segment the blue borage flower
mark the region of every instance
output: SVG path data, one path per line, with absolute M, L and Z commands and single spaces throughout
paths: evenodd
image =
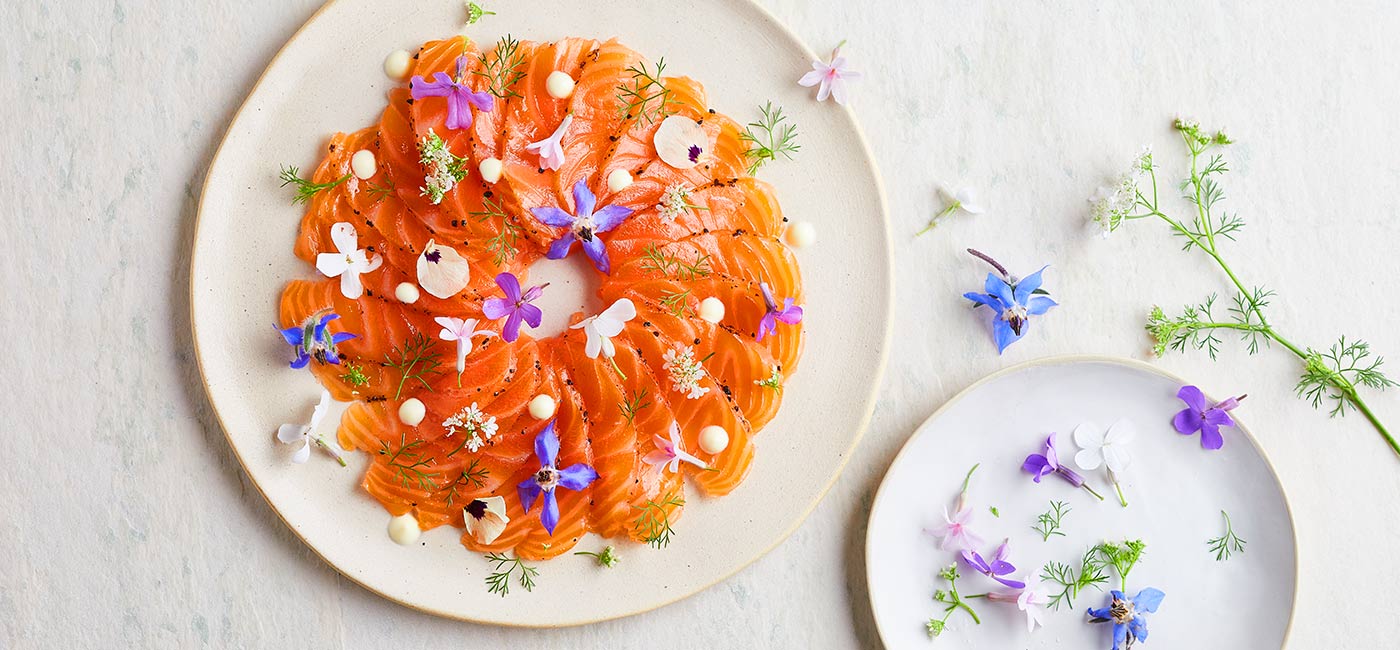
M 540 463 L 539 471 L 517 485 L 523 511 L 528 513 L 537 499 L 543 494 L 543 500 L 540 519 L 546 531 L 552 535 L 559 520 L 559 508 L 554 492 L 557 487 L 578 491 L 587 487 L 600 476 L 590 465 L 577 463 L 561 470 L 557 466 L 557 459 L 561 443 L 555 431 L 555 421 L 551 420 L 535 439 L 535 454 Z
M 632 209 L 623 206 L 610 205 L 595 209 L 596 197 L 583 181 L 578 181 L 573 188 L 576 214 L 572 215 L 557 207 L 539 207 L 530 209 L 535 217 L 545 224 L 558 228 L 567 228 L 566 232 L 552 243 L 546 255 L 549 259 L 561 259 L 567 256 L 576 241 L 580 243 L 585 253 L 599 272 L 609 274 L 610 266 L 605 245 L 598 235 L 616 227 L 632 214 Z
M 999 354 L 1024 335 L 1031 316 L 1042 315 L 1058 304 L 1046 296 L 1047 292 L 1042 289 L 1042 274 L 1047 266 L 1019 281 L 1001 265 L 987 255 L 973 249 L 968 249 L 969 253 L 985 261 L 996 269 L 999 274 L 989 273 L 986 280 L 983 294 L 973 292 L 965 293 L 964 297 L 973 302 L 975 306 L 987 306 L 993 313 L 993 330 Z
M 1148 634 L 1147 622 L 1143 614 L 1156 612 L 1165 594 L 1160 590 L 1150 587 L 1141 590 L 1130 599 L 1122 591 L 1112 590 L 1110 594 L 1110 605 L 1106 608 L 1088 608 L 1088 615 L 1091 623 L 1113 623 L 1113 650 L 1128 650 L 1138 641 L 1146 641 Z
M 306 367 L 313 358 L 320 363 L 325 364 L 339 365 L 340 361 L 337 345 L 358 336 L 347 332 L 330 333 L 328 323 L 339 318 L 337 314 L 328 310 L 321 310 L 313 314 L 303 321 L 301 325 L 279 330 L 287 344 L 292 346 L 295 356 L 290 363 L 290 368 L 299 369 Z

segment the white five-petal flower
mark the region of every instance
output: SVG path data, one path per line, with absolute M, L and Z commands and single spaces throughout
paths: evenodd
M 824 101 L 829 97 L 833 98 L 837 104 L 845 104 L 847 100 L 846 82 L 861 79 L 861 73 L 846 69 L 847 59 L 839 55 L 841 47 L 839 44 L 832 52 L 830 64 L 818 60 L 811 63 L 813 69 L 800 78 L 798 83 L 805 87 L 818 86 L 817 101 Z
M 358 248 L 358 235 L 353 225 L 347 222 L 338 222 L 331 227 L 331 239 L 338 253 L 319 253 L 316 260 L 316 269 L 328 277 L 341 277 L 341 292 L 346 298 L 357 299 L 363 294 L 363 286 L 359 276 L 364 273 L 369 273 L 379 268 L 383 260 L 379 255 L 367 255 L 366 251 Z
M 654 434 L 654 441 L 655 449 L 644 456 L 642 460 L 653 467 L 664 468 L 673 473 L 677 471 L 681 462 L 687 462 L 701 469 L 708 469 L 708 464 L 683 450 L 681 438 L 681 431 L 678 423 L 674 421 L 670 424 L 669 439 Z
M 573 118 L 572 114 L 567 114 L 551 136 L 543 140 L 526 145 L 526 151 L 536 153 L 540 156 L 540 167 L 545 169 L 556 170 L 563 166 L 565 159 L 561 141 L 571 126 Z
M 465 358 L 473 348 L 472 339 L 477 336 L 491 337 L 496 335 L 494 331 L 487 329 L 477 330 L 476 326 L 479 321 L 475 319 L 463 319 L 452 317 L 436 317 L 435 321 L 443 328 L 439 334 L 439 339 L 456 342 L 456 368 L 459 375 L 465 370 Z
M 570 326 L 570 329 L 583 329 L 586 336 L 585 355 L 591 359 L 595 359 L 601 354 L 610 360 L 615 354 L 615 347 L 611 338 L 620 334 L 625 323 L 636 317 L 635 305 L 629 298 L 620 298 L 604 311 Z
M 506 511 L 505 500 L 500 496 L 491 496 L 472 500 L 464 509 L 464 520 L 466 531 L 474 537 L 478 543 L 489 544 L 495 541 L 504 530 L 509 521 Z
M 1075 463 L 1082 469 L 1090 472 L 1105 464 L 1112 475 L 1122 475 L 1132 462 L 1127 447 L 1134 440 L 1136 433 L 1132 423 L 1126 420 L 1118 420 L 1105 431 L 1090 421 L 1082 423 L 1073 431 L 1073 441 L 1082 449 L 1074 457 Z
M 327 412 L 331 399 L 329 392 L 323 389 L 319 401 L 315 407 L 308 423 L 304 424 L 283 424 L 278 428 L 277 437 L 280 442 L 287 444 L 302 443 L 301 448 L 296 451 L 292 458 L 292 463 L 301 464 L 306 463 L 310 456 L 310 448 L 315 430 L 324 418 Z

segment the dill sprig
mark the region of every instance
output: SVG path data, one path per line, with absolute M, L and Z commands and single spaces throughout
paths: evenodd
M 1042 535 L 1043 541 L 1047 541 L 1052 536 L 1066 536 L 1061 530 L 1062 518 L 1072 510 L 1063 501 L 1051 501 L 1049 510 L 1039 515 L 1037 521 L 1037 525 L 1032 528 Z
M 624 417 L 627 421 L 629 425 L 634 425 L 634 421 L 639 411 L 652 405 L 650 401 L 645 401 L 648 392 L 647 388 L 643 388 L 625 401 L 619 403 L 619 407 Z
M 633 523 L 634 531 L 640 534 L 644 542 L 655 548 L 663 548 L 669 545 L 675 532 L 671 525 L 669 507 L 674 508 L 684 506 L 685 500 L 675 493 L 668 493 L 660 502 L 648 500 L 644 506 L 632 506 L 641 513 Z
M 801 148 L 796 141 L 798 133 L 796 125 L 789 120 L 780 106 L 775 108 L 770 100 L 760 109 L 761 117 L 758 121 L 749 123 L 741 136 L 741 140 L 751 144 L 744 154 L 750 159 L 748 174 L 753 175 L 767 162 L 775 160 L 780 156 L 790 161 Z
M 488 589 L 488 593 L 494 593 L 504 597 L 508 595 L 510 589 L 512 574 L 518 573 L 515 581 L 528 592 L 532 591 L 535 586 L 535 579 L 538 575 L 538 568 L 527 565 L 519 558 L 507 556 L 501 553 L 491 553 L 485 556 L 486 560 L 494 564 L 494 572 L 485 579 Z
M 1078 568 L 1062 563 L 1052 561 L 1043 566 L 1040 576 L 1041 581 L 1054 583 L 1060 588 L 1059 592 L 1050 596 L 1048 602 L 1050 608 L 1058 610 L 1062 604 L 1072 609 L 1074 600 L 1084 588 L 1093 587 L 1100 591 L 1110 578 L 1105 571 L 1106 565 L 1095 548 L 1090 549 L 1081 557 Z
M 687 289 L 680 291 L 674 291 L 663 294 L 661 301 L 662 306 L 678 318 L 682 318 L 687 312 L 691 310 L 689 299 L 692 294 L 691 289 Z
M 671 104 L 676 103 L 663 80 L 665 62 L 663 58 L 658 60 L 653 69 L 649 70 L 644 62 L 628 67 L 627 71 L 632 77 L 630 81 L 619 84 L 616 88 L 616 96 L 619 102 L 619 113 L 623 119 L 643 118 L 648 124 L 672 114 Z
M 376 201 L 380 201 L 395 190 L 395 185 L 390 181 L 384 185 L 379 185 L 372 183 L 367 183 L 367 191 L 371 196 L 375 197 Z
M 488 82 L 487 91 L 498 98 L 521 97 L 514 89 L 515 85 L 527 75 L 521 68 L 525 63 L 519 41 L 508 34 L 499 40 L 496 47 L 490 53 L 482 53 L 479 57 L 481 69 L 472 71 L 473 75 L 484 77 Z
M 449 487 L 449 492 L 445 501 L 447 507 L 451 507 L 461 488 L 479 489 L 485 485 L 485 481 L 489 476 L 489 470 L 479 467 L 480 460 L 474 457 L 467 467 L 463 470 L 455 481 Z
M 435 460 L 431 457 L 425 458 L 419 448 L 425 444 L 424 440 L 406 441 L 406 432 L 401 434 L 400 442 L 397 449 L 392 449 L 387 441 L 381 441 L 379 455 L 387 457 L 386 465 L 394 469 L 396 481 L 405 488 L 416 484 L 420 490 L 437 490 L 437 484 L 435 480 L 438 474 L 424 469 Z
M 600 566 L 611 568 L 615 566 L 619 563 L 621 558 L 615 551 L 613 546 L 609 545 L 599 552 L 591 552 L 585 551 L 575 552 L 574 554 L 580 556 L 590 556 L 594 558 Z
M 1247 541 L 1241 538 L 1234 532 L 1229 514 L 1222 510 L 1221 514 L 1224 519 L 1226 527 L 1226 533 L 1220 537 L 1208 540 L 1210 551 L 1214 553 L 1216 561 L 1229 560 L 1233 553 L 1243 553 Z
M 674 276 L 677 280 L 688 281 L 708 277 L 712 272 L 709 265 L 709 255 L 700 253 L 694 261 L 683 260 L 676 255 L 663 251 L 654 244 L 649 244 L 645 250 L 642 265 L 643 270 L 659 272 L 663 276 Z
M 523 232 L 523 228 L 512 221 L 499 201 L 495 201 L 490 197 L 483 197 L 483 210 L 477 211 L 469 211 L 469 215 L 477 218 L 478 222 L 484 223 L 493 218 L 500 220 L 501 230 L 497 235 L 487 240 L 487 250 L 493 254 L 493 263 L 499 267 L 506 261 L 514 258 L 519 253 L 518 241 Z
M 281 166 L 279 174 L 279 178 L 282 182 L 280 186 L 296 185 L 297 192 L 293 200 L 293 204 L 306 204 L 318 193 L 335 187 L 343 183 L 351 177 L 350 172 L 332 181 L 324 183 L 318 183 L 299 177 L 299 168 L 295 166 Z
M 417 331 L 401 346 L 393 346 L 392 353 L 397 359 L 385 354 L 386 365 L 397 369 L 402 375 L 393 397 L 396 401 L 400 397 L 404 386 L 409 380 L 415 380 L 422 384 L 425 389 L 432 390 L 425 377 L 441 373 L 441 352 L 436 351 L 436 341 Z
M 346 372 L 339 375 L 340 379 L 353 386 L 361 387 L 369 384 L 369 378 L 360 364 L 348 363 L 344 365 Z

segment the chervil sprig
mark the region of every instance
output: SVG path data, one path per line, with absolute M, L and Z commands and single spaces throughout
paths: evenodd
M 613 546 L 609 545 L 599 552 L 592 552 L 582 551 L 573 553 L 576 555 L 593 557 L 599 565 L 610 569 L 619 563 L 621 558 L 615 551 Z
M 1126 585 L 1127 577 L 1143 556 L 1146 544 L 1140 540 L 1128 540 L 1121 543 L 1109 542 L 1102 542 L 1090 551 L 1097 554 L 1102 559 L 1104 566 L 1112 566 L 1120 579 L 1120 589 L 1126 591 Z
M 689 289 L 678 291 L 672 291 L 664 293 L 661 298 L 661 305 L 668 311 L 678 318 L 682 318 L 691 308 L 689 300 L 693 291 Z
M 776 391 L 781 393 L 782 387 L 783 377 L 780 366 L 774 364 L 771 370 L 771 374 L 766 378 L 754 381 L 755 385 Z
M 375 197 L 376 202 L 381 200 L 395 190 L 394 184 L 390 181 L 383 185 L 379 185 L 372 183 L 367 183 L 367 191 L 371 196 Z
M 796 141 L 798 133 L 796 125 L 790 121 L 783 111 L 782 107 L 775 107 L 770 101 L 760 108 L 761 118 L 757 121 L 751 122 L 740 136 L 742 141 L 751 143 L 745 154 L 750 160 L 748 172 L 752 176 L 766 163 L 775 160 L 780 156 L 790 161 L 800 149 L 800 145 Z
M 483 223 L 494 218 L 500 220 L 501 230 L 497 235 L 487 240 L 487 250 L 493 254 L 493 263 L 499 267 L 506 261 L 514 258 L 519 251 L 517 243 L 523 232 L 523 228 L 512 221 L 500 203 L 489 197 L 483 197 L 483 210 L 469 212 L 469 215 L 476 217 L 479 222 Z
M 633 528 L 641 537 L 644 542 L 655 548 L 663 548 L 668 546 L 674 533 L 670 520 L 671 509 L 684 506 L 685 502 L 683 498 L 674 493 L 669 493 L 659 501 L 648 500 L 644 506 L 632 506 L 641 513 L 633 523 Z
M 1228 514 L 1222 510 L 1221 514 L 1224 519 L 1227 531 L 1220 537 L 1208 540 L 1210 551 L 1214 553 L 1216 561 L 1229 560 L 1233 553 L 1243 553 L 1247 541 L 1239 537 L 1233 529 L 1231 520 Z
M 353 386 L 361 387 L 367 385 L 369 381 L 368 377 L 365 373 L 363 367 L 358 364 L 350 363 L 345 364 L 346 372 L 339 376 L 340 379 Z
M 441 373 L 441 355 L 434 340 L 420 332 L 414 334 L 400 346 L 393 346 L 391 354 L 385 354 L 385 364 L 399 371 L 401 378 L 392 399 L 398 400 L 401 395 L 404 385 L 411 380 L 416 380 L 425 388 L 431 391 L 431 386 L 425 377 Z
M 521 97 L 514 89 L 515 85 L 525 77 L 527 73 L 520 69 L 526 64 L 518 41 L 508 34 L 499 40 L 496 47 L 490 52 L 479 54 L 480 68 L 471 73 L 486 79 L 488 84 L 487 91 L 498 98 Z
M 466 3 L 467 17 L 466 23 L 469 25 L 475 24 L 485 16 L 496 15 L 496 12 L 487 10 L 475 1 L 469 1 Z
M 673 275 L 677 280 L 691 281 L 708 277 L 712 273 L 709 263 L 709 254 L 700 254 L 692 261 L 683 260 L 677 255 L 664 252 L 654 244 L 649 244 L 645 250 L 642 265 L 643 270 L 659 272 L 662 276 Z
M 644 119 L 648 124 L 666 117 L 672 113 L 671 105 L 675 103 L 670 89 L 666 87 L 663 78 L 665 67 L 665 61 L 662 57 L 650 71 L 644 62 L 628 67 L 627 72 L 631 74 L 631 79 L 616 86 L 616 97 L 619 102 L 619 114 L 625 119 Z
M 1349 409 L 1359 410 L 1396 454 L 1400 454 L 1400 444 L 1360 396 L 1361 387 L 1381 390 L 1397 385 L 1381 372 L 1382 357 L 1372 355 L 1365 341 L 1343 337 L 1326 352 L 1296 344 L 1276 331 L 1266 312 L 1275 294 L 1261 285 L 1248 286 L 1225 260 L 1221 245 L 1239 235 L 1245 222 L 1237 215 L 1222 210 L 1225 194 L 1218 180 L 1230 169 L 1218 150 L 1233 142 L 1222 132 L 1208 133 L 1199 124 L 1178 119 L 1173 124 L 1188 149 L 1189 170 L 1182 186 L 1185 198 L 1195 211 L 1184 219 L 1167 215 L 1160 204 L 1156 168 L 1150 152 L 1140 155 L 1110 189 L 1102 189 L 1093 202 L 1091 217 L 1105 235 L 1134 219 L 1156 219 L 1164 223 L 1183 241 L 1183 250 L 1200 250 L 1222 270 L 1234 289 L 1227 314 L 1213 315 L 1214 295 L 1199 304 L 1185 307 L 1173 317 L 1159 307 L 1152 308 L 1145 327 L 1154 340 L 1158 356 L 1170 349 L 1180 351 L 1189 346 L 1205 350 L 1214 359 L 1220 343 L 1219 334 L 1236 334 L 1246 343 L 1249 353 L 1257 353 L 1261 346 L 1279 345 L 1298 358 L 1303 368 L 1294 390 L 1316 408 L 1331 401 L 1331 416 L 1345 415 Z
M 317 183 L 300 177 L 298 166 L 284 166 L 280 168 L 279 178 L 282 182 L 280 186 L 295 185 L 297 190 L 296 195 L 293 199 L 293 204 L 306 204 L 318 193 L 335 187 L 343 183 L 350 178 L 352 174 L 348 173 L 334 180 L 323 183 Z
M 468 465 L 448 488 L 449 492 L 445 500 L 446 506 L 450 508 L 455 500 L 459 495 L 458 491 L 463 488 L 472 489 L 479 489 L 484 486 L 490 473 L 488 469 L 479 467 L 480 462 L 479 458 L 473 458 Z
M 386 464 L 394 470 L 396 480 L 402 487 L 410 487 L 414 485 L 423 490 L 436 490 L 438 473 L 425 470 L 435 459 L 429 457 L 425 458 L 418 448 L 425 444 L 424 440 L 406 441 L 406 432 L 402 433 L 398 448 L 392 448 L 387 441 L 381 441 L 379 455 L 387 457 Z
M 957 569 L 957 565 L 953 564 L 940 571 L 938 575 L 949 583 L 947 591 L 940 589 L 935 591 L 933 595 L 933 601 L 946 605 L 941 618 L 930 618 L 925 625 L 930 639 L 938 636 L 945 630 L 947 622 L 954 612 L 960 609 L 966 612 L 976 624 L 980 625 L 980 619 L 957 589 L 956 581 L 961 577 Z
M 1043 541 L 1047 541 L 1052 536 L 1066 536 L 1061 530 L 1063 517 L 1072 510 L 1063 501 L 1050 501 L 1050 509 L 1038 516 L 1037 525 L 1032 528 L 1042 535 Z
M 619 403 L 619 407 L 624 417 L 627 421 L 629 425 L 633 425 L 636 417 L 641 410 L 651 406 L 651 402 L 645 400 L 648 392 L 646 388 L 643 388 L 624 401 Z
M 1041 581 L 1053 583 L 1059 587 L 1059 592 L 1049 596 L 1048 605 L 1053 609 L 1058 610 L 1061 604 L 1073 609 L 1073 599 L 1078 597 L 1081 591 L 1089 587 L 1101 590 L 1110 578 L 1105 571 L 1106 565 L 1096 548 L 1091 548 L 1081 557 L 1077 568 L 1065 563 L 1049 562 L 1043 566 L 1040 576 Z
M 538 568 L 527 565 L 519 558 L 507 556 L 501 553 L 491 553 L 485 556 L 486 560 L 494 564 L 494 572 L 486 578 L 489 593 L 494 593 L 504 597 L 509 594 L 512 575 L 517 573 L 515 581 L 529 593 L 536 586 L 535 579 L 538 575 Z

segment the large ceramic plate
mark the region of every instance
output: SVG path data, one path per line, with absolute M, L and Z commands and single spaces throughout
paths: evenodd
M 464 31 L 479 42 L 492 42 L 507 31 L 520 39 L 549 40 L 565 36 L 618 37 L 650 58 L 666 57 L 668 72 L 691 76 L 705 84 L 711 105 L 743 121 L 770 99 L 785 106 L 801 129 L 801 158 L 765 168 L 762 177 L 775 185 L 787 217 L 814 222 L 822 242 L 798 254 L 807 293 L 807 355 L 785 389 L 785 401 L 777 418 L 756 437 L 757 456 L 747 481 L 730 496 L 712 501 L 692 499 L 671 546 L 661 551 L 624 543 L 624 564 L 604 572 L 583 559 L 565 556 L 542 565 L 539 585 L 531 594 L 515 588 L 507 599 L 487 594 L 483 581 L 489 566 L 460 545 L 456 529 L 430 530 L 415 547 L 396 547 L 385 534 L 388 515 L 358 488 L 363 462 L 343 470 L 330 461 L 293 466 L 272 435 L 280 423 L 303 417 L 319 391 L 310 375 L 287 370 L 284 347 L 271 327 L 283 283 L 315 273 L 291 254 L 300 213 L 275 179 L 279 162 L 313 167 L 329 134 L 370 124 L 381 113 L 390 83 L 381 72 L 384 55 L 462 30 L 462 2 L 335 0 L 318 12 L 275 58 L 238 114 L 212 163 L 201 201 L 191 277 L 195 341 L 207 390 L 233 448 L 254 483 L 290 528 L 331 565 L 364 587 L 416 609 L 456 618 L 509 625 L 543 626 L 575 624 L 629 615 L 684 598 L 733 574 L 779 543 L 797 527 L 834 481 L 868 422 L 888 343 L 887 317 L 892 297 L 884 200 L 875 166 L 849 112 L 831 103 L 818 104 L 795 83 L 815 56 L 770 16 L 745 0 L 495 3 L 498 14 Z M 602 546 L 586 539 L 579 548 Z
M 1296 545 L 1291 513 L 1277 476 L 1244 426 L 1225 430 L 1226 442 L 1221 451 L 1203 451 L 1197 438 L 1178 435 L 1169 422 L 1182 405 L 1175 396 L 1183 382 L 1145 364 L 1107 359 L 1063 358 L 1030 363 L 990 376 L 949 401 L 920 427 L 894 461 L 876 496 L 868 529 L 867 566 L 872 607 L 882 639 L 890 649 L 931 647 L 923 623 L 942 608 L 930 598 L 935 588 L 947 588 L 935 575 L 955 558 L 921 530 L 940 520 L 945 503 L 951 509 L 964 474 L 977 462 L 970 502 L 976 508 L 975 528 L 991 545 L 1009 536 L 1017 574 L 1034 573 L 1047 561 L 1074 562 L 1089 547 L 1105 539 L 1142 538 L 1148 545 L 1142 563 L 1130 573 L 1129 592 L 1151 585 L 1167 593 L 1159 611 L 1149 617 L 1150 648 L 1198 648 L 1275 649 L 1282 646 L 1291 621 L 1296 589 Z M 1106 626 L 1085 624 L 1085 606 L 1104 607 L 1105 594 L 1089 589 L 1069 607 L 1046 613 L 1046 627 L 1028 635 L 1025 617 L 1012 605 L 978 602 L 981 626 L 957 614 L 936 644 L 948 648 L 1109 648 L 1112 638 Z M 1131 448 L 1134 460 L 1123 486 L 1130 506 L 1120 507 L 1100 471 L 1084 473 L 1108 499 L 1103 502 L 1051 476 L 1038 486 L 1019 467 L 1049 432 L 1059 431 L 1063 458 L 1072 464 L 1073 446 L 1067 434 L 1085 420 L 1105 426 L 1125 417 L 1136 425 L 1137 437 Z M 1218 562 L 1205 542 L 1223 533 L 1222 509 L 1228 512 L 1246 545 L 1244 552 Z M 1063 520 L 1065 536 L 1044 541 L 1031 528 L 1052 499 L 1066 502 L 1073 509 Z M 960 591 L 978 594 L 998 585 L 963 568 Z M 1248 402 L 1233 414 L 1248 418 Z

